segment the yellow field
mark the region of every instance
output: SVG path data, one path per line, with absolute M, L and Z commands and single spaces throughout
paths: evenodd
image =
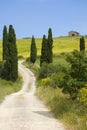
M 57 54 L 65 52 L 66 54 L 66 52 L 70 52 L 74 50 L 75 49 L 79 50 L 79 41 L 80 37 L 61 37 L 57 38 L 54 38 L 53 41 L 53 54 Z M 31 39 L 19 39 L 21 40 L 17 40 L 18 54 L 19 56 L 28 57 L 29 57 L 30 53 L 30 51 Z M 41 47 L 42 39 L 35 39 L 36 41 L 37 51 L 37 55 L 40 55 L 41 53 Z M 86 47 L 87 49 L 87 38 L 85 38 Z
M 17 41 L 18 55 L 18 56 L 29 57 L 30 55 L 30 49 L 31 43 L 31 39 L 20 39 L 18 40 Z M 37 53 L 37 55 L 40 55 L 41 43 L 41 39 L 36 39 Z
M 66 54 L 66 52 L 70 52 L 74 50 L 75 49 L 79 50 L 79 38 L 81 37 L 61 37 L 57 38 L 54 38 L 53 41 L 53 54 L 57 54 L 65 52 Z M 22 56 L 25 57 L 25 58 L 30 56 L 30 51 L 31 39 L 17 39 L 17 44 L 18 52 L 18 56 Z M 41 53 L 41 47 L 42 39 L 38 38 L 36 38 L 35 41 L 36 41 L 37 51 L 37 52 L 38 57 Z M 2 56 L 2 41 L 0 41 L 0 60 Z M 86 47 L 87 49 L 87 39 L 85 36 L 85 41 Z

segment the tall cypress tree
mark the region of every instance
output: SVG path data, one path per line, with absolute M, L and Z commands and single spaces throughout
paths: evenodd
M 85 44 L 84 37 L 81 37 L 80 40 L 80 51 L 83 51 L 84 53 L 85 49 Z
M 16 37 L 14 29 L 12 25 L 9 26 L 8 40 L 8 44 L 9 56 L 10 69 L 9 74 L 9 79 L 13 81 L 15 81 L 18 77 L 18 63 L 17 52 L 16 41 Z
M 2 42 L 3 50 L 3 55 L 2 53 L 3 57 L 2 55 L 3 60 L 6 60 L 8 57 L 8 36 L 6 24 L 3 29 L 3 44 Z
M 42 44 L 41 53 L 40 62 L 40 66 L 42 66 L 42 63 L 46 62 L 47 64 L 47 59 L 48 55 L 47 57 L 48 51 L 47 40 L 45 35 L 43 35 Z
M 11 69 L 11 65 L 9 59 L 9 50 L 8 37 L 7 27 L 5 26 L 4 25 L 3 32 L 3 61 L 5 61 L 4 64 L 4 66 L 2 70 L 1 77 L 7 80 L 9 80 L 9 76 Z
M 7 80 L 16 81 L 16 80 L 18 77 L 18 61 L 17 54 L 16 41 L 16 37 L 14 29 L 12 25 L 10 25 L 9 28 L 8 37 L 6 38 L 4 38 L 6 36 L 3 35 L 3 58 L 5 60 L 4 67 L 2 73 L 2 78 L 6 79 Z M 4 27 L 5 33 L 6 31 L 6 27 Z M 5 41 L 4 39 L 6 39 L 6 42 Z M 7 45 L 6 43 L 7 42 Z
M 32 36 L 31 43 L 30 58 L 30 62 L 34 64 L 36 60 L 37 54 L 37 50 L 35 40 L 34 36 Z
M 52 32 L 51 28 L 49 28 L 48 33 L 48 63 L 52 63 L 53 61 L 53 51 L 52 53 L 53 43 Z

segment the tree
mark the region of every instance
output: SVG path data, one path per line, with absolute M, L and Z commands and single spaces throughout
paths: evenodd
M 8 37 L 6 24 L 3 29 L 3 44 L 2 42 L 3 50 L 3 55 L 2 58 L 3 56 L 3 61 L 7 59 L 8 55 Z
M 63 91 L 66 92 L 68 92 L 70 95 L 72 99 L 76 99 L 78 95 L 78 90 L 83 87 L 84 87 L 87 81 L 87 57 L 82 53 L 76 50 L 71 54 L 73 55 L 68 55 L 67 58 L 68 63 L 70 64 L 70 68 L 68 72 L 69 73 L 66 73 L 61 82 L 61 86 L 63 87 Z
M 3 56 L 5 60 L 4 67 L 2 71 L 2 78 L 6 79 L 7 80 L 16 81 L 16 80 L 18 77 L 18 63 L 17 52 L 16 41 L 16 37 L 14 29 L 12 25 L 9 26 L 8 38 L 7 43 L 5 47 L 3 45 L 4 56 Z M 3 42 L 4 44 L 4 41 Z M 5 48 L 7 49 L 4 49 Z
M 70 73 L 71 76 L 79 81 L 86 81 L 87 80 L 86 76 L 87 78 L 87 57 L 85 56 L 84 55 L 84 54 L 76 50 L 75 50 L 72 55 L 71 55 L 67 57 L 67 61 L 71 64 L 71 68 Z
M 47 53 L 48 53 L 47 50 L 48 52 L 47 40 L 45 35 L 43 35 L 42 43 L 41 54 L 40 61 L 40 65 L 41 67 L 44 62 L 47 63 L 47 56 L 48 58 Z
M 9 56 L 8 60 L 9 60 L 10 65 L 9 76 L 9 80 L 16 81 L 16 80 L 18 77 L 18 61 L 17 52 L 16 41 L 16 37 L 14 29 L 12 25 L 9 26 L 8 40 L 8 44 Z
M 84 52 L 85 50 L 85 44 L 84 37 L 81 37 L 80 40 L 80 51 Z
M 53 51 L 52 53 L 53 43 L 52 32 L 51 28 L 49 28 L 48 33 L 48 42 L 47 40 L 48 44 L 48 52 L 47 56 L 48 58 L 47 62 L 50 63 L 54 62 L 53 61 Z
M 37 54 L 37 50 L 35 40 L 34 36 L 32 36 L 31 43 L 30 58 L 30 62 L 34 64 L 36 60 Z

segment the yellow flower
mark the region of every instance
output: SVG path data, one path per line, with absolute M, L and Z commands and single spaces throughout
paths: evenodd
M 81 88 L 80 91 L 80 101 L 85 104 L 87 104 L 87 88 Z
M 42 84 L 44 85 L 48 85 L 50 81 L 50 78 L 48 77 L 43 79 L 42 80 Z

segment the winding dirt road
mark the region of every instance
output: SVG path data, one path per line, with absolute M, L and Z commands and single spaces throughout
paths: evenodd
M 22 63 L 20 60 L 19 65 L 19 70 L 23 78 L 24 83 L 21 90 L 18 92 L 10 95 L 6 97 L 4 101 L 0 106 L 0 130 L 65 130 L 61 123 L 53 117 L 52 113 L 43 105 L 43 103 L 34 96 L 35 90 L 35 78 L 32 72 L 30 71 L 21 64 Z M 31 89 L 29 91 L 28 88 L 29 83 L 31 85 Z

